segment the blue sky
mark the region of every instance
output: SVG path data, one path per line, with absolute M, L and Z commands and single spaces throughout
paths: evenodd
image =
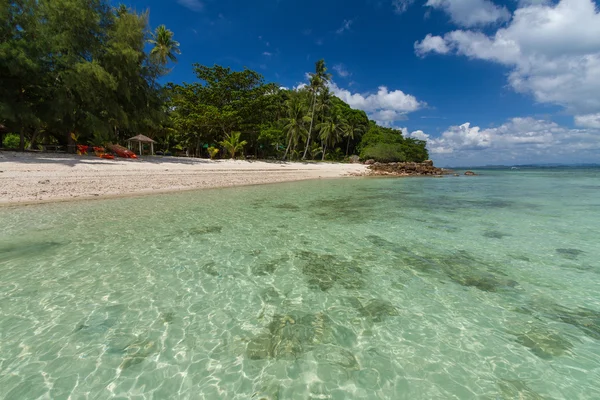
M 438 165 L 458 165 L 511 164 L 535 162 L 600 162 L 600 15 L 594 0 L 527 0 L 500 2 L 485 0 L 375 0 L 317 1 L 267 0 L 245 1 L 223 0 L 127 0 L 136 11 L 150 10 L 150 25 L 166 24 L 181 44 L 182 55 L 166 81 L 193 82 L 192 63 L 225 65 L 237 69 L 247 67 L 261 72 L 267 80 L 292 89 L 305 81 L 305 74 L 313 69 L 315 60 L 324 58 L 333 76 L 332 90 L 352 106 L 367 111 L 372 118 L 385 125 L 403 129 L 406 135 L 428 139 L 431 156 Z

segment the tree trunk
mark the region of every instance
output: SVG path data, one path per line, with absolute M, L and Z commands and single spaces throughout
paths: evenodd
M 326 160 L 325 159 L 327 147 L 327 143 L 325 142 L 324 146 L 324 150 L 322 156 L 322 161 Z
M 346 153 L 346 157 L 348 157 L 349 148 L 350 138 L 351 137 L 348 137 L 347 144 Z
M 316 91 L 313 96 L 312 114 L 311 118 L 311 122 L 308 134 L 305 150 L 303 155 L 302 160 L 305 160 L 308 149 L 309 149 L 310 141 L 312 134 L 312 129 L 313 125 L 316 99 Z
M 20 131 L 20 143 L 19 148 L 22 153 L 25 149 L 25 129 L 23 126 Z
M 282 160 L 285 160 L 289 151 L 291 147 L 292 140 L 292 136 L 290 134 L 290 137 L 287 148 L 283 157 Z
M 40 130 L 38 129 L 35 130 L 30 143 L 28 147 L 28 150 L 32 150 L 35 143 L 39 134 Z

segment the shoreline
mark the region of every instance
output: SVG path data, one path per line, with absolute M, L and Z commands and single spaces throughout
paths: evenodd
M 72 201 L 81 201 L 174 193 L 186 191 L 256 185 L 318 179 L 364 176 L 368 173 L 366 166 L 361 164 L 265 161 L 219 160 L 150 156 L 135 160 L 124 159 L 106 160 L 91 156 L 43 153 L 24 153 L 0 151 L 0 207 L 21 206 Z

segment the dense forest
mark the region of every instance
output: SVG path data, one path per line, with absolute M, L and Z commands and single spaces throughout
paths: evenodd
M 248 69 L 236 71 L 228 67 L 193 65 L 198 82 L 162 85 L 157 81 L 169 74 L 181 51 L 171 32 L 164 25 L 150 31 L 147 12 L 138 13 L 124 6 L 114 7 L 106 0 L 0 0 L 0 127 L 4 132 L 3 147 L 36 150 L 43 144 L 63 145 L 66 150 L 78 143 L 100 146 L 110 143 L 122 143 L 131 136 L 143 134 L 156 140 L 162 154 L 218 158 L 230 157 L 327 160 L 343 161 L 352 155 L 384 161 L 422 161 L 429 158 L 424 141 L 403 137 L 401 131 L 379 126 L 362 111 L 353 109 L 329 91 L 331 77 L 323 60 L 318 61 L 307 85 L 299 90 L 288 90 L 275 83 L 267 83 L 261 74 Z

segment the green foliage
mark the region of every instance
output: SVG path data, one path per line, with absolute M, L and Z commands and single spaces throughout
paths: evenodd
M 0 120 L 28 139 L 72 143 L 70 132 L 79 133 L 82 143 L 94 142 L 96 133 L 116 141 L 124 134 L 142 131 L 146 134 L 160 131 L 164 123 L 163 101 L 157 79 L 167 72 L 159 62 L 144 51 L 148 38 L 148 13 L 138 14 L 124 7 L 112 8 L 108 0 L 24 0 L 18 1 L 0 0 L 0 101 Z
M 4 137 L 3 143 L 2 143 L 4 148 L 12 149 L 16 149 L 19 148 L 20 144 L 20 136 L 16 134 L 9 134 Z
M 374 122 L 370 122 L 369 130 L 363 135 L 359 145 L 360 151 L 360 156 L 362 160 L 373 159 L 380 162 L 401 162 L 405 161 L 414 162 L 421 162 L 428 159 L 429 155 L 426 146 L 426 142 L 412 138 L 404 138 L 401 131 L 395 129 L 377 126 Z
M 208 151 L 209 156 L 211 160 L 215 158 L 219 152 L 219 149 L 211 146 L 212 147 L 208 147 L 207 151 Z
M 150 57 L 154 59 L 159 64 L 165 66 L 169 61 L 176 62 L 177 60 L 176 55 L 181 54 L 179 47 L 179 43 L 173 39 L 173 32 L 167 29 L 165 25 L 159 25 L 148 42 L 154 45 L 154 47 L 150 53 Z
M 407 161 L 406 156 L 402 150 L 402 145 L 396 144 L 377 143 L 368 146 L 361 151 L 360 157 L 365 160 L 369 159 L 373 159 L 379 162 L 402 162 Z
M 327 89 L 331 78 L 324 60 L 317 61 L 307 87 L 300 90 L 286 90 L 274 83 L 266 83 L 262 75 L 249 69 L 235 71 L 228 67 L 193 64 L 197 81 L 192 83 L 159 85 L 159 79 L 169 72 L 168 64 L 177 61 L 180 45 L 174 38 L 173 32 L 162 25 L 150 31 L 148 12 L 138 13 L 124 6 L 112 7 L 110 0 L 0 0 L 0 122 L 19 134 L 18 148 L 24 149 L 28 141 L 33 148 L 39 143 L 75 144 L 71 133 L 75 133 L 80 144 L 102 145 L 107 142 L 117 143 L 138 133 L 153 137 L 162 148 L 179 150 L 199 157 L 205 144 L 220 143 L 233 158 L 244 149 L 255 157 L 282 157 L 286 159 L 317 157 L 339 160 L 358 152 L 382 152 L 380 143 L 396 145 L 407 160 L 419 161 L 427 158 L 425 142 L 403 137 L 399 131 L 376 126 L 363 111 L 354 110 Z
M 235 154 L 243 149 L 243 148 L 247 143 L 247 141 L 240 141 L 241 132 L 233 132 L 226 136 L 225 140 L 218 143 L 225 148 L 230 155 L 232 159 L 235 159 Z

